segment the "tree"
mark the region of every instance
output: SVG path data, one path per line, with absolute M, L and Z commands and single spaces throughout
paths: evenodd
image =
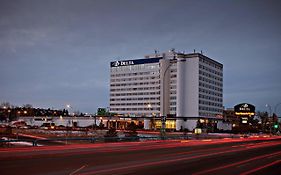
M 153 118 L 151 120 L 151 128 L 155 130 L 156 130 L 156 123 L 154 115 Z
M 106 133 L 104 136 L 106 142 L 107 141 L 117 141 L 118 140 L 117 136 L 117 132 L 115 128 L 111 127 Z
M 262 112 L 258 111 L 257 113 L 256 111 L 256 114 L 261 120 L 262 131 L 264 132 L 266 127 L 267 122 L 269 122 L 269 116 L 267 112 Z
M 98 129 L 104 129 L 104 125 L 102 121 L 100 122 L 98 127 L 100 128 Z
M 76 111 L 73 111 L 73 114 L 76 116 L 78 116 L 82 113 L 78 110 L 74 110 Z
M 26 108 L 32 108 L 34 107 L 30 104 L 25 104 L 21 107 Z
M 12 106 L 9 102 L 3 102 L 0 104 L 0 108 L 13 108 L 13 104 Z
M 106 132 L 105 137 L 117 137 L 117 132 L 115 128 L 113 127 L 112 127 Z
M 136 139 L 138 136 L 138 134 L 136 130 L 137 129 L 137 125 L 133 122 L 132 122 L 127 126 L 127 130 L 128 130 L 125 134 L 126 137 L 131 137 L 132 139 Z
M 62 115 L 64 116 L 68 116 L 69 114 L 68 115 L 68 110 L 64 109 L 63 108 Z
M 107 111 L 106 112 L 106 108 L 98 108 L 97 113 L 99 115 L 104 115 L 102 116 L 106 115 Z
M 274 123 L 278 122 L 278 117 L 274 112 L 272 118 L 273 118 L 273 122 L 276 122 Z
M 199 119 L 197 121 L 196 128 L 201 128 L 201 130 L 204 126 L 203 123 L 201 123 Z

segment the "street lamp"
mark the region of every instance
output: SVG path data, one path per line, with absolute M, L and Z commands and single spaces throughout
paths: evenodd
M 269 118 L 271 118 L 272 109 L 270 105 L 268 104 L 266 104 L 266 107 L 269 108 Z M 270 128 L 270 135 L 272 132 L 272 127 L 271 129 L 272 125 L 272 121 L 270 119 L 270 126 L 269 124 Z
M 68 114 L 74 116 L 75 114 L 74 110 L 72 105 L 68 104 L 67 103 L 66 107 L 69 111 L 68 110 Z M 71 114 L 70 110 L 71 108 L 72 112 Z
M 151 129 L 155 129 L 154 130 L 156 129 L 155 124 L 155 115 L 154 117 L 153 112 L 152 114 L 151 117 L 152 115 L 151 125 Z M 149 113 L 152 112 L 152 111 L 152 106 L 149 102 L 147 105 L 147 108 Z M 149 115 L 148 114 L 148 116 L 149 116 Z
M 278 129 L 279 125 L 279 121 L 277 113 L 277 107 L 281 105 L 281 103 L 277 103 L 274 108 L 274 112 L 277 117 L 277 123 L 274 124 L 274 128 L 277 129 Z

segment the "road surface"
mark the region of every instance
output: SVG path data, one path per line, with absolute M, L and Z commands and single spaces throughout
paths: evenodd
M 31 147 L 27 148 L 14 148 L 0 149 L 0 175 L 13 174 L 41 174 L 56 175 L 61 174 L 72 175 L 77 174 L 86 175 L 95 174 L 93 175 L 117 174 L 130 175 L 128 174 L 138 175 L 142 174 L 149 175 L 185 175 L 192 174 L 196 175 L 211 174 L 225 174 L 229 175 L 234 174 L 274 174 L 279 175 L 281 171 L 281 138 L 275 137 L 269 138 L 248 138 L 230 139 L 208 140 L 186 140 L 158 141 L 111 143 L 104 143 L 58 146 Z

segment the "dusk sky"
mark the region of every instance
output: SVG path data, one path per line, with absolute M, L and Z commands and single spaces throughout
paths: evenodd
M 35 107 L 63 109 L 67 104 L 71 104 L 73 110 L 94 113 L 98 107 L 109 107 L 109 79 L 110 61 L 141 58 L 145 55 L 154 53 L 154 49 L 164 52 L 174 47 L 177 51 L 193 52 L 193 49 L 202 50 L 205 55 L 218 61 L 224 65 L 224 107 L 229 108 L 239 103 L 246 102 L 256 105 L 257 110 L 266 111 L 265 104 L 270 104 L 273 111 L 275 105 L 281 102 L 281 1 L 233 0 L 196 0 L 192 1 L 184 0 L 0 0 L 0 102 L 9 102 L 15 105 L 31 104 Z M 281 104 L 276 112 L 281 115 Z

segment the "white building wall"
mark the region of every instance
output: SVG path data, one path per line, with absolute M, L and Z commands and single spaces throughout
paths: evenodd
M 177 117 L 198 117 L 198 79 L 199 75 L 198 68 L 198 59 L 194 58 L 178 58 L 177 67 Z
M 219 121 L 218 121 L 217 125 L 217 129 L 222 130 L 226 130 L 224 131 L 228 130 L 232 130 L 232 124 L 227 122 Z
M 80 127 L 85 127 L 93 125 L 95 122 L 95 121 L 94 117 L 81 117 L 77 118 L 69 117 L 54 117 L 50 118 L 49 116 L 48 120 L 44 120 L 44 117 L 43 118 L 43 120 L 38 120 L 36 119 L 40 119 L 43 117 L 28 117 L 24 116 L 26 117 L 20 117 L 19 119 L 24 121 L 28 124 L 26 125 L 35 126 L 39 126 L 39 127 L 43 125 L 43 123 L 53 123 L 57 126 L 61 126 L 59 125 L 66 126 L 70 126 L 70 128 L 73 124 L 73 122 L 77 122 L 77 126 Z M 101 120 L 97 118 L 96 120 L 96 124 L 99 125 L 101 121 Z M 108 120 L 103 120 L 103 123 L 106 124 L 106 121 Z M 50 120 L 51 119 L 53 120 Z
M 176 112 L 177 117 L 185 117 L 185 113 L 186 103 L 185 99 L 186 97 L 186 83 L 184 82 L 186 78 L 186 71 L 187 73 L 186 66 L 186 62 L 185 58 L 177 58 L 177 94 L 176 101 L 177 105 Z M 181 123 L 180 121 L 179 123 Z
M 183 125 L 184 125 L 184 129 L 188 129 L 189 131 L 193 131 L 193 129 L 195 129 L 197 125 L 198 120 L 196 119 L 189 119 L 185 121 Z
M 199 82 L 199 64 L 198 66 L 199 59 L 197 58 L 187 58 L 185 63 L 186 69 L 187 70 L 186 73 L 184 81 L 185 85 L 186 84 L 185 88 L 186 86 L 185 92 L 186 90 L 185 97 L 186 104 L 184 116 L 187 117 L 197 117 L 199 116 L 198 109 L 198 95 L 199 91 L 198 86 Z

